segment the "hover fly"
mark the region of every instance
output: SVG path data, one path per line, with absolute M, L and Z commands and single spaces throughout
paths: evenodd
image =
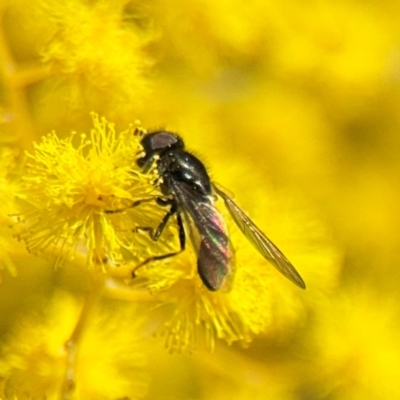
M 305 289 L 305 283 L 299 274 L 290 262 L 282 253 L 251 220 L 228 195 L 211 182 L 205 167 L 197 157 L 185 150 L 185 146 L 181 137 L 174 133 L 161 130 L 145 134 L 141 141 L 144 152 L 143 157 L 138 159 L 137 163 L 146 173 L 155 162 L 160 180 L 158 184 L 164 197 L 156 199 L 160 205 L 169 206 L 169 210 L 155 230 L 150 230 L 150 237 L 157 242 L 172 215 L 176 217 L 179 233 L 180 251 L 149 258 L 136 267 L 135 270 L 151 261 L 163 259 L 177 254 L 185 249 L 187 233 L 192 238 L 197 252 L 197 267 L 198 273 L 205 286 L 212 291 L 220 290 L 229 275 L 232 256 L 229 243 L 229 239 L 223 218 L 215 206 L 216 196 L 220 196 L 236 224 L 247 238 L 260 253 L 285 276 L 300 288 Z

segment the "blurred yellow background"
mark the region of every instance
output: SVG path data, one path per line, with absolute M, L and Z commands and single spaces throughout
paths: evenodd
M 197 399 L 365 399 L 400 398 L 399 260 L 400 190 L 400 3 L 389 1 L 289 1 L 282 3 L 266 0 L 247 2 L 219 0 L 167 1 L 89 0 L 1 0 L 0 65 L 0 144 L 3 157 L 1 191 L 4 202 L 0 242 L 2 284 L 0 288 L 0 329 L 3 357 L 18 353 L 18 366 L 24 371 L 35 365 L 34 356 L 14 348 L 11 342 L 18 322 L 46 308 L 57 291 L 64 293 L 67 319 L 76 313 L 71 296 L 79 298 L 83 291 L 79 269 L 65 267 L 55 272 L 51 262 L 32 256 L 12 236 L 8 214 L 15 212 L 10 194 L 13 182 L 18 181 L 18 167 L 8 172 L 7 154 L 33 150 L 33 143 L 54 129 L 62 139 L 72 131 L 87 132 L 92 128 L 91 111 L 105 116 L 121 132 L 138 118 L 146 129 L 166 128 L 182 135 L 188 148 L 203 159 L 213 179 L 231 191 L 237 201 L 286 251 L 309 286 L 303 294 L 287 294 L 286 289 L 271 287 L 271 310 L 290 303 L 284 318 L 272 316 L 273 335 L 266 330 L 245 348 L 217 341 L 214 354 L 201 349 L 191 354 L 168 354 L 160 340 L 147 345 L 147 378 L 125 387 L 125 397 L 107 388 L 107 371 L 81 379 L 96 382 L 103 378 L 101 394 L 82 390 L 77 398 Z M 47 389 L 26 383 L 21 371 L 19 398 L 42 398 Z M 0 395 L 8 399 L 7 378 L 13 374 L 6 361 L 0 364 Z M 107 337 L 97 337 L 99 353 L 114 346 L 119 337 L 111 328 Z M 252 263 L 252 250 L 245 250 L 241 264 Z M 134 313 L 128 306 L 121 320 Z M 50 313 L 58 314 L 60 305 L 53 305 Z M 119 371 L 129 368 L 129 357 Z

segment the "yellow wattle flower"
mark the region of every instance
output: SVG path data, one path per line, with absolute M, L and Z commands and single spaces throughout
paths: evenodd
M 332 289 L 337 285 L 338 275 L 339 255 L 322 226 L 311 212 L 307 212 L 306 206 L 298 197 L 295 202 L 288 192 L 274 191 L 265 184 L 260 188 L 256 173 L 241 184 L 258 200 L 256 209 L 262 211 L 259 219 L 268 221 L 270 238 L 276 238 L 284 245 L 282 249 L 296 266 L 308 285 L 306 291 L 301 290 L 275 270 L 275 268 L 257 252 L 236 226 L 223 206 L 217 202 L 216 206 L 220 208 L 228 227 L 229 235 L 235 254 L 230 285 L 225 289 L 215 292 L 211 292 L 205 288 L 196 270 L 197 260 L 196 251 L 189 241 L 184 252 L 176 256 L 149 264 L 136 272 L 137 278 L 132 283 L 133 287 L 144 287 L 149 289 L 158 305 L 154 318 L 158 318 L 160 322 L 158 333 L 165 338 L 165 345 L 172 352 L 188 351 L 204 347 L 210 350 L 214 349 L 219 339 L 229 344 L 238 342 L 246 346 L 259 334 L 284 341 L 288 340 L 304 325 L 308 313 L 322 302 L 327 301 Z M 160 254 L 167 253 L 166 249 L 162 249 L 163 237 L 156 250 Z M 179 243 L 175 229 L 174 251 L 179 249 Z M 232 173 L 231 180 L 243 175 Z M 242 172 L 246 171 L 242 168 L 238 168 Z M 163 313 L 160 317 L 160 309 Z
M 41 142 L 35 145 L 34 153 L 28 153 L 29 160 L 26 173 L 22 178 L 21 199 L 25 204 L 25 212 L 21 214 L 17 237 L 25 242 L 28 250 L 34 254 L 47 255 L 54 255 L 61 260 L 67 257 L 73 257 L 75 252 L 86 254 L 88 266 L 120 263 L 124 261 L 123 250 L 135 253 L 135 223 L 147 223 L 146 218 L 141 219 L 136 217 L 130 226 L 129 213 L 120 212 L 129 207 L 134 201 L 153 196 L 157 192 L 151 184 L 154 177 L 152 173 L 143 176 L 136 166 L 136 160 L 141 151 L 138 136 L 134 136 L 134 127 L 117 134 L 113 125 L 93 114 L 94 127 L 89 135 L 72 133 L 70 137 L 60 140 L 54 132 L 43 138 Z M 142 211 L 137 212 L 133 214 L 141 215 Z
M 18 167 L 17 156 L 18 152 L 8 147 L 2 147 L 0 150 L 0 196 L 2 200 L 2 206 L 0 212 L 0 219 L 1 223 L 0 234 L 0 284 L 2 281 L 2 271 L 6 270 L 10 275 L 15 277 L 17 275 L 17 271 L 12 254 L 15 248 L 15 244 L 10 235 L 9 225 L 11 224 L 11 220 L 10 216 L 16 209 L 16 204 L 15 197 L 18 190 L 18 186 L 17 182 L 18 176 L 17 174 L 19 169 Z
M 68 359 L 66 344 L 75 328 L 82 305 L 80 299 L 58 289 L 47 306 L 43 311 L 23 316 L 10 331 L 0 347 L 1 360 L 0 365 L 0 399 L 36 399 L 43 398 L 55 400 L 67 398 L 65 387 L 66 366 Z M 128 398 L 137 399 L 145 396 L 149 382 L 145 367 L 146 363 L 145 346 L 140 336 L 140 321 L 137 317 L 137 310 L 134 306 L 127 304 L 122 307 L 101 302 L 91 312 L 91 317 L 86 323 L 86 328 L 79 340 L 79 349 L 73 357 L 74 376 L 77 376 L 73 399 L 84 400 L 90 398 L 97 399 Z
M 121 112 L 121 107 L 131 110 L 133 104 L 138 104 L 148 92 L 150 85 L 145 76 L 153 62 L 145 48 L 153 38 L 154 34 L 151 24 L 146 23 L 146 15 L 143 9 L 130 10 L 126 0 L 101 0 L 93 2 L 85 2 L 77 0 L 55 2 L 47 0 L 40 0 L 39 17 L 46 21 L 49 38 L 41 49 L 42 60 L 51 67 L 52 72 L 59 74 L 70 80 L 72 87 L 70 94 L 75 105 L 82 105 L 82 93 L 91 93 L 86 99 L 93 106 L 101 107 L 101 103 L 97 103 L 97 97 L 106 98 L 108 103 Z

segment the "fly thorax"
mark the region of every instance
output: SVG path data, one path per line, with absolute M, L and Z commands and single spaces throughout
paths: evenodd
M 176 182 L 184 183 L 197 192 L 202 195 L 207 196 L 211 195 L 211 186 L 209 177 L 203 165 L 196 157 L 189 153 L 181 150 L 170 150 L 162 155 L 159 161 L 159 172 L 161 176 L 169 178 Z

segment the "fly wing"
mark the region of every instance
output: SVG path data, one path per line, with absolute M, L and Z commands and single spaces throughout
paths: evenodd
M 232 253 L 223 219 L 213 203 L 210 197 L 198 193 L 188 185 L 184 183 L 174 181 L 170 186 L 180 206 L 180 210 L 184 215 L 187 222 L 192 222 L 196 228 L 199 238 L 199 243 L 193 243 L 197 248 L 198 253 L 197 266 L 198 272 L 203 282 L 208 289 L 214 291 L 220 289 L 224 284 L 226 279 L 230 272 L 230 265 L 232 258 Z M 195 235 L 191 234 L 192 241 Z
M 214 185 L 213 186 L 215 191 L 223 200 L 229 212 L 237 225 L 247 238 L 260 253 L 262 255 L 269 261 L 286 277 L 299 287 L 305 290 L 306 286 L 301 277 L 294 267 L 290 262 L 283 254 L 265 235 L 251 220 L 237 205 L 231 198 Z

